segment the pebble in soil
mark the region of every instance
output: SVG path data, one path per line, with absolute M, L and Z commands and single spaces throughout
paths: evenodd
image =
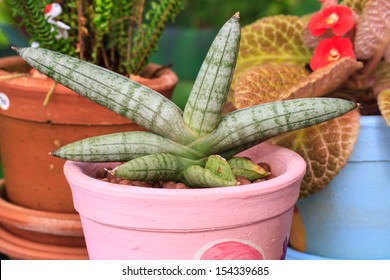
M 141 187 L 152 188 L 177 189 L 191 189 L 191 187 L 186 186 L 184 183 L 172 181 L 136 181 L 124 179 L 115 176 L 108 172 L 105 168 L 102 168 L 97 171 L 96 178 L 102 181 L 121 185 L 125 185 Z M 260 182 L 274 178 L 274 177 L 271 171 L 270 165 L 264 162 L 258 163 L 259 167 L 260 166 L 269 173 L 271 173 L 267 177 L 250 182 L 247 178 L 240 176 L 236 178 L 238 185 L 245 185 Z

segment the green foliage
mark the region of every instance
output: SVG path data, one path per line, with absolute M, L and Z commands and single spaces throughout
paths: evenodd
M 51 24 L 46 21 L 43 12 L 45 5 L 53 2 L 48 0 L 42 1 L 26 0 L 7 0 L 14 16 L 19 18 L 21 23 L 34 41 L 39 42 L 40 46 L 72 56 L 77 56 L 83 60 L 97 64 L 121 74 L 139 74 L 147 63 L 152 53 L 157 50 L 158 42 L 166 23 L 174 20 L 177 14 L 181 11 L 183 0 L 160 0 L 156 1 L 134 0 L 130 1 L 122 0 L 67 0 L 61 1 L 63 12 L 57 19 L 72 27 L 69 31 L 69 38 L 55 39 L 56 32 Z

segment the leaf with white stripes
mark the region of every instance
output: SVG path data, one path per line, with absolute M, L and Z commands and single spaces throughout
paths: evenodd
M 65 55 L 45 49 L 33 48 L 21 48 L 16 50 L 22 58 L 39 71 L 67 87 L 97 103 L 129 119 L 155 133 L 177 142 L 182 143 L 189 143 L 195 139 L 192 134 L 183 122 L 182 111 L 172 102 L 160 94 L 153 90 L 129 79 L 124 76 L 111 71 L 99 66 Z
M 239 15 L 237 12 L 230 20 L 226 22 L 217 35 L 212 43 L 196 79 L 185 108 L 183 118 L 186 125 L 198 136 L 202 136 L 207 134 L 214 130 L 218 125 L 221 119 L 224 106 L 230 86 L 236 62 L 240 39 L 240 32 Z
M 118 161 L 122 162 L 146 155 L 161 153 L 172 153 L 172 154 L 191 159 L 198 159 L 207 157 L 185 146 L 179 144 L 156 134 L 140 131 L 133 131 L 131 132 L 125 132 L 92 137 L 71 143 L 60 148 L 51 154 L 64 159 L 77 161 L 92 162 L 114 162 Z
M 175 180 L 182 181 L 182 172 L 189 167 L 195 165 L 204 166 L 204 160 L 197 160 L 197 161 L 188 159 L 171 154 L 154 154 L 141 157 L 139 157 L 121 165 L 112 170 L 112 175 L 122 178 L 132 180 L 143 180 L 147 181 L 152 180 L 156 181 L 165 180 Z
M 268 103 L 259 105 L 232 112 L 224 116 L 217 130 L 200 140 L 192 144 L 192 148 L 200 152 L 207 150 L 212 154 L 216 154 L 239 147 L 249 148 L 245 144 L 254 145 L 272 137 L 290 131 L 314 125 L 340 116 L 356 108 L 356 103 L 340 99 L 332 98 L 305 98 Z

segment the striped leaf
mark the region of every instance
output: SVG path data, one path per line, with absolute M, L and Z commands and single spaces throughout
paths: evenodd
M 101 105 L 131 120 L 153 132 L 180 143 L 187 143 L 193 141 L 193 136 L 185 125 L 182 118 L 182 111 L 172 102 L 160 94 L 148 88 L 121 75 L 106 69 L 78 59 L 45 49 L 27 48 L 22 48 L 17 50 L 20 55 L 33 67 L 65 86 Z
M 113 175 L 122 178 L 132 180 L 158 181 L 161 180 L 175 180 L 182 181 L 181 173 L 190 166 L 199 165 L 204 167 L 204 161 L 200 160 L 200 161 L 191 160 L 170 154 L 155 154 L 134 159 L 117 167 L 112 171 Z
M 161 153 L 171 153 L 180 156 L 195 159 L 204 158 L 205 156 L 200 154 L 193 150 L 185 146 L 181 145 L 155 134 L 148 132 L 135 131 L 133 132 L 125 132 L 87 138 L 64 146 L 52 153 L 52 155 L 62 158 L 70 160 L 88 162 L 105 162 L 128 161 L 135 158 L 147 155 Z
M 191 166 L 182 173 L 186 185 L 192 187 L 220 187 L 235 186 L 238 182 L 235 180 L 226 180 L 214 174 L 211 170 L 203 168 L 199 166 Z
M 236 14 L 223 26 L 212 43 L 196 79 L 185 108 L 183 117 L 186 125 L 200 137 L 211 132 L 217 127 L 221 119 L 223 109 L 231 83 L 236 61 L 240 38 L 239 14 Z
M 212 154 L 216 154 L 239 147 L 247 148 L 247 144 L 254 145 L 274 136 L 290 131 L 314 125 L 340 116 L 356 108 L 356 103 L 340 99 L 332 98 L 304 98 L 263 104 L 231 112 L 224 117 L 216 131 L 204 138 L 192 144 L 192 148 L 201 151 L 207 151 Z M 239 150 L 234 151 L 239 153 Z

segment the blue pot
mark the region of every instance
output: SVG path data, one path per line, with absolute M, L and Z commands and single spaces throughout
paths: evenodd
M 300 217 L 300 225 L 294 229 L 300 228 L 300 232 L 294 232 L 295 236 L 299 235 L 300 239 L 298 249 L 307 254 L 302 254 L 299 256 L 310 258 L 310 255 L 321 256 L 326 258 L 341 259 L 390 259 L 390 129 L 381 116 L 363 116 L 360 122 L 361 126 L 357 142 L 347 164 L 325 189 L 314 195 L 298 201 L 296 214 Z M 293 254 L 297 258 L 299 252 L 290 249 L 290 258 Z

